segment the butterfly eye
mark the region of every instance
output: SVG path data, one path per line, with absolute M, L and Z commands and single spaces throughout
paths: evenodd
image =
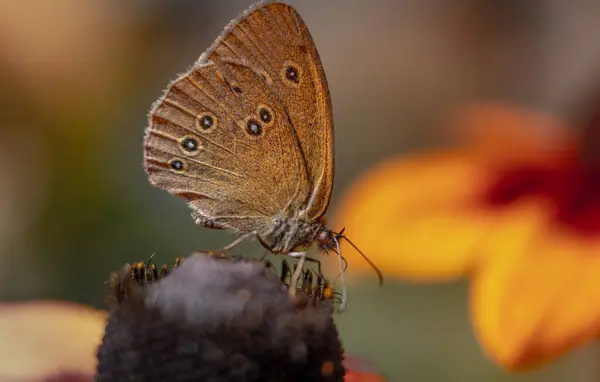
M 198 139 L 192 136 L 185 136 L 179 139 L 179 141 L 182 152 L 186 155 L 196 155 L 202 147 L 202 146 Z
M 246 125 L 246 132 L 251 135 L 254 136 L 259 136 L 262 132 L 262 127 L 259 122 L 255 119 L 251 118 L 247 120 Z
M 198 115 L 196 118 L 196 128 L 201 132 L 209 132 L 215 129 L 217 124 L 217 118 L 213 115 L 209 113 L 205 113 L 205 114 Z
M 302 70 L 296 65 L 290 62 L 286 62 L 282 69 L 282 76 L 286 84 L 293 86 L 297 86 L 300 84 L 302 75 Z
M 187 166 L 185 162 L 183 160 L 174 158 L 176 159 L 171 159 L 169 162 L 169 166 L 172 171 L 178 173 L 183 173 L 185 170 Z

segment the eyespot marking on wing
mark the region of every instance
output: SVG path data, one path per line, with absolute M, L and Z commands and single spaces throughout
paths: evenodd
M 302 83 L 303 77 L 303 72 L 302 67 L 290 61 L 286 61 L 283 65 L 281 72 L 281 76 L 283 81 L 286 85 L 294 87 L 298 87 Z
M 182 174 L 186 171 L 188 167 L 187 162 L 179 158 L 173 158 L 168 162 L 169 164 L 169 169 L 173 172 L 178 174 Z
M 274 114 L 271 108 L 263 104 L 260 104 L 257 109 L 257 114 L 260 120 L 265 126 L 269 126 L 273 123 L 274 115 Z
M 244 122 L 244 126 L 245 132 L 249 135 L 253 137 L 257 137 L 261 135 L 263 131 L 263 127 L 262 126 L 255 117 L 248 117 Z
M 213 113 L 206 112 L 196 116 L 196 126 L 197 130 L 203 133 L 209 133 L 215 130 L 218 124 L 218 119 Z
M 243 92 L 241 88 L 237 85 L 232 85 L 231 88 L 234 93 L 238 95 L 241 95 Z
M 180 138 L 179 141 L 179 147 L 184 155 L 191 156 L 197 155 L 203 148 L 202 142 L 197 139 L 197 138 L 193 136 L 188 135 Z

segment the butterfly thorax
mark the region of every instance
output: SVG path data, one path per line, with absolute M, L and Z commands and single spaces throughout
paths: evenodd
M 273 223 L 269 230 L 264 234 L 258 235 L 260 241 L 266 248 L 275 253 L 288 253 L 300 247 L 308 247 L 317 242 L 322 246 L 329 243 L 333 233 L 325 226 L 323 221 L 307 221 L 294 217 L 283 217 L 281 216 L 274 219 Z

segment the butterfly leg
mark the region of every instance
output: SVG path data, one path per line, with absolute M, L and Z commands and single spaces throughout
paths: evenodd
M 292 276 L 289 288 L 290 293 L 292 296 L 295 295 L 299 279 L 302 273 L 302 272 L 306 258 L 306 252 L 291 252 L 287 254 L 292 257 L 298 258 L 298 262 L 295 270 Z
M 324 279 L 322 272 L 321 266 L 321 262 L 318 260 L 310 257 L 306 257 L 305 260 L 311 262 L 315 263 L 317 264 L 318 276 L 323 277 Z
M 302 292 L 309 298 L 311 297 L 313 289 L 313 273 L 314 273 L 311 269 L 307 269 L 307 270 L 303 272 L 303 278 L 301 288 Z
M 238 245 L 242 242 L 256 235 L 256 233 L 254 232 L 249 232 L 240 236 L 234 241 L 228 245 L 222 248 L 219 252 L 225 252 L 233 248 Z
M 286 280 L 288 279 L 288 275 L 289 276 L 291 280 L 292 273 L 291 268 L 286 260 L 283 260 L 282 262 L 280 278 L 281 282 L 286 285 Z
M 269 261 L 265 259 L 268 257 L 268 256 L 270 252 L 269 251 L 265 251 L 261 257 L 259 261 L 263 262 L 264 261 Z

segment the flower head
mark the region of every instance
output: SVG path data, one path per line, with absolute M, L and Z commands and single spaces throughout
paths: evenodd
M 119 380 L 160 381 L 171 378 L 181 381 L 213 380 L 226 381 L 256 380 L 269 381 L 343 381 L 345 371 L 342 365 L 343 351 L 333 322 L 331 306 L 324 304 L 307 304 L 291 298 L 286 287 L 275 274 L 256 261 L 232 261 L 199 254 L 190 257 L 159 282 L 141 287 L 122 287 L 131 281 L 129 268 L 122 275 L 124 283 L 117 282 L 118 303 L 111 311 L 105 335 L 98 353 L 99 360 L 97 382 Z

